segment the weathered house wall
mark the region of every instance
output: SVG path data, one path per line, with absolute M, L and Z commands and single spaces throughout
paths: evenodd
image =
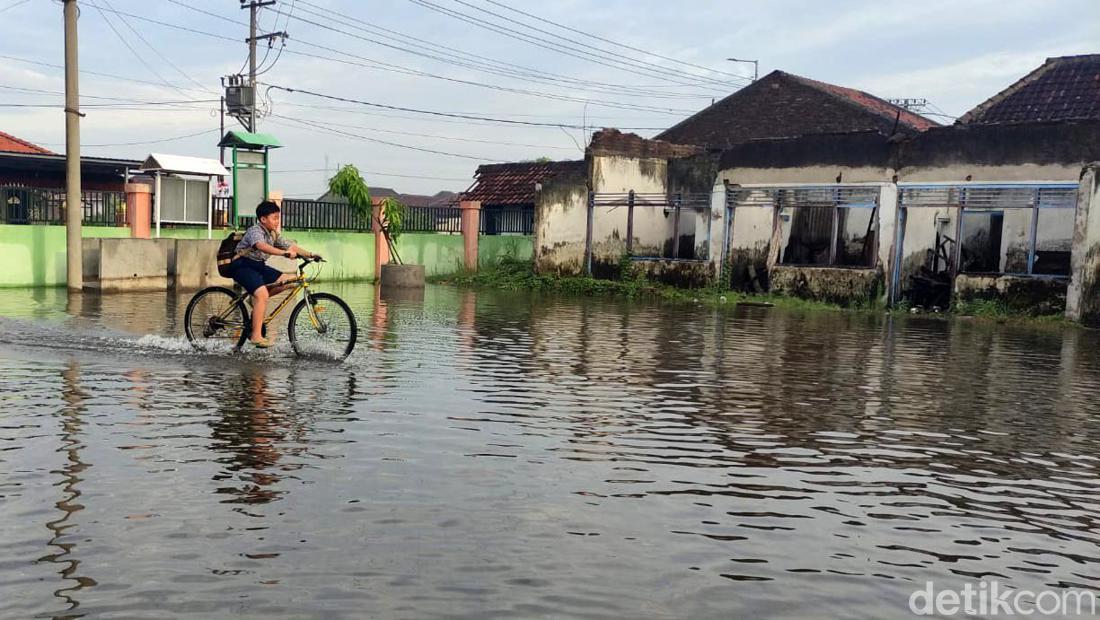
M 1066 317 L 1091 325 L 1100 325 L 1100 164 L 1091 164 L 1085 168 L 1079 180 L 1078 199 L 1071 260 L 1072 271 L 1074 275 L 1067 292 L 1066 309 Z
M 559 275 L 582 275 L 585 269 L 584 261 L 587 218 L 587 200 L 588 194 L 587 175 L 583 173 L 566 173 L 558 176 L 544 184 L 536 199 L 535 214 L 535 268 L 540 273 L 551 273 Z

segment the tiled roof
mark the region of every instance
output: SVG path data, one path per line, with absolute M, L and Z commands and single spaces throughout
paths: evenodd
M 502 205 L 531 204 L 535 202 L 536 194 L 536 185 L 547 181 L 562 173 L 571 172 L 583 173 L 585 169 L 585 161 L 572 161 L 542 162 L 528 162 L 482 165 L 477 168 L 475 185 L 462 195 L 462 200 L 481 201 L 482 205 Z
M 965 124 L 1015 123 L 1072 120 L 1100 120 L 1100 54 L 1049 58 L 1045 63 L 1004 90 L 960 117 L 958 123 Z
M 865 92 L 806 78 L 776 70 L 657 135 L 655 139 L 678 144 L 690 144 L 718 148 L 725 148 L 752 140 L 782 138 L 833 133 L 873 131 L 888 135 L 898 130 L 913 133 L 939 126 L 935 122 Z
M 6 133 L 0 131 L 0 151 L 5 152 L 10 152 L 34 154 L 52 154 L 52 152 L 46 149 Z
M 917 131 L 922 131 L 937 126 L 938 123 L 863 91 L 836 85 L 791 74 L 786 74 L 790 77 L 841 98 L 872 113 L 886 118 L 892 122 L 896 119 L 901 124 Z

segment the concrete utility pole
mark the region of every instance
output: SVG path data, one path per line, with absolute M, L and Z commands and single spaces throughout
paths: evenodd
M 83 286 L 82 224 L 82 201 L 80 165 L 80 127 L 79 92 L 77 23 L 79 11 L 76 0 L 64 0 L 63 9 L 64 21 L 65 92 L 66 158 L 66 199 L 65 203 L 67 251 L 66 260 L 68 290 L 81 290 Z
M 285 33 L 273 33 L 257 37 L 257 15 L 260 8 L 277 4 L 275 0 L 240 0 L 242 9 L 246 8 L 250 9 L 250 32 L 247 40 L 249 44 L 249 84 L 252 88 L 253 95 L 249 119 L 249 132 L 255 132 L 257 128 L 256 109 L 257 41 L 261 39 L 269 39 L 276 36 L 285 35 Z

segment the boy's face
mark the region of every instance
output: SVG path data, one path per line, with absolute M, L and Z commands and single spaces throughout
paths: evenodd
M 268 230 L 279 230 L 281 225 L 281 212 L 275 212 L 266 216 L 259 218 L 259 222 Z

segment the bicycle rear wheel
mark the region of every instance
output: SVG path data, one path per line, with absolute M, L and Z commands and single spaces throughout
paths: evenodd
M 354 348 L 357 338 L 357 324 L 353 313 L 346 303 L 337 296 L 327 293 L 317 293 L 309 295 L 295 306 L 289 321 L 288 335 L 295 352 L 299 356 L 312 355 L 342 359 L 348 356 Z M 306 308 L 310 303 L 313 308 L 313 314 Z
M 207 352 L 229 352 L 239 349 L 248 337 L 249 329 L 248 312 L 232 290 L 222 287 L 209 287 L 198 292 L 190 301 L 185 313 L 185 332 L 188 339 L 195 348 Z

